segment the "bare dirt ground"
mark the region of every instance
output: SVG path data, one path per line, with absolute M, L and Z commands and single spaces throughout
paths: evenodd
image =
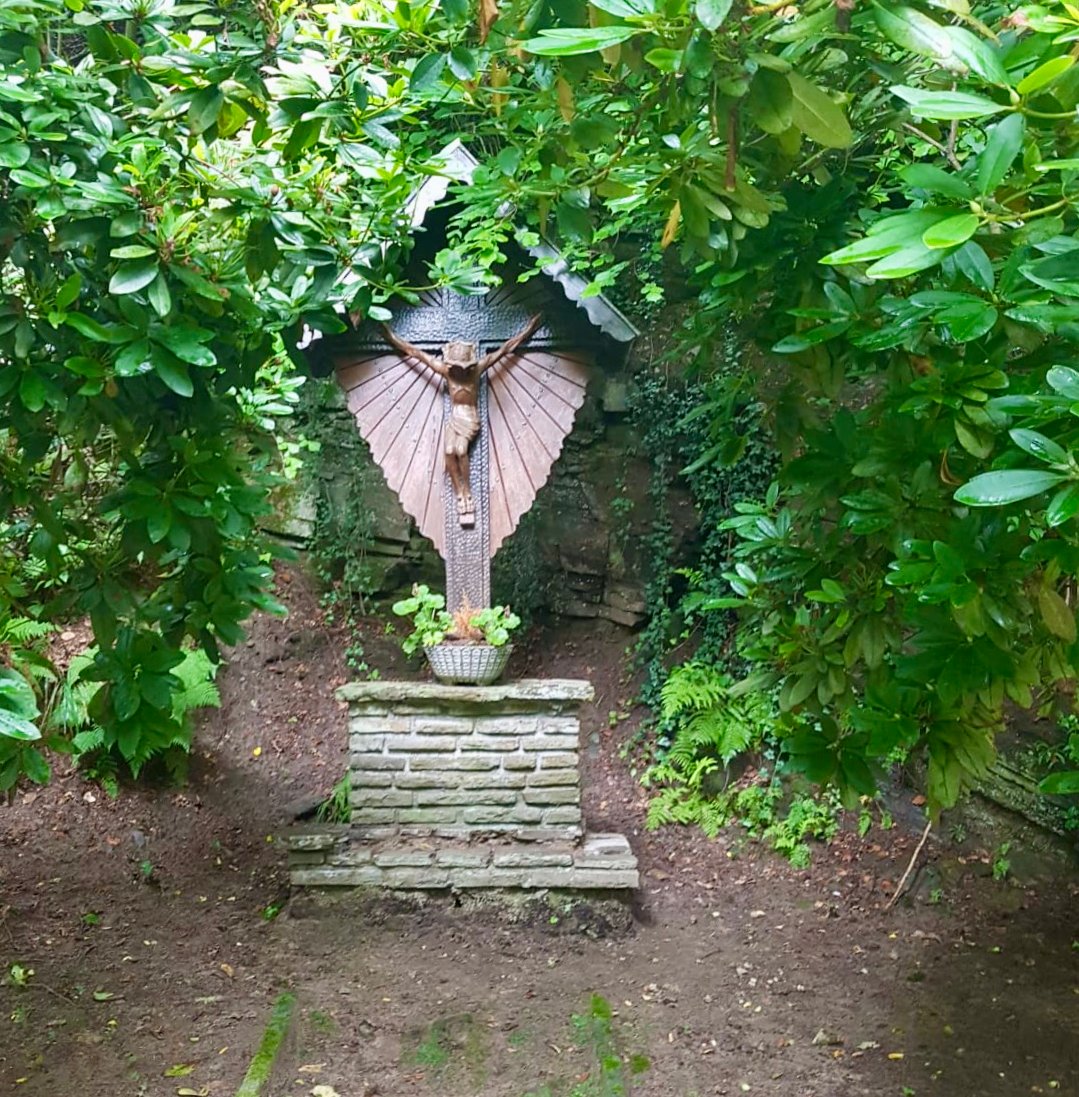
M 562 625 L 515 654 L 514 674 L 591 677 L 599 695 L 584 715 L 586 816 L 591 830 L 622 829 L 640 857 L 643 883 L 624 926 L 604 924 L 602 907 L 573 916 L 499 913 L 439 898 L 418 907 L 387 900 L 317 904 L 303 896 L 289 903 L 280 835 L 294 816 L 324 797 L 345 769 L 345 712 L 332 693 L 347 677 L 344 633 L 328 625 L 302 576 L 283 572 L 280 586 L 290 617 L 258 620 L 222 675 L 223 708 L 204 719 L 190 781 L 184 789 L 128 789 L 114 802 L 77 774 L 62 771 L 48 788 L 20 794 L 0 815 L 0 958 L 7 981 L 0 991 L 0 1095 L 232 1095 L 241 1081 L 278 993 L 295 992 L 299 1020 L 271 1092 L 276 1095 L 334 1091 L 341 1097 L 557 1097 L 604 1092 L 594 1050 L 579 1044 L 591 994 L 609 1002 L 614 1055 L 645 1054 L 651 1066 L 634 1080 L 632 1093 L 660 1097 L 741 1093 L 788 1097 L 1008 1097 L 1030 1093 L 1079 1093 L 1079 911 L 1076 876 L 1035 866 L 1017 885 L 991 879 L 987 852 L 933 837 L 911 898 L 882 909 L 918 838 L 918 813 L 897 802 L 898 828 L 861 837 L 847 831 L 803 872 L 727 834 L 715 843 L 687 830 L 643 831 L 645 796 L 618 754 L 637 721 L 609 722 L 632 691 L 621 670 L 628 634 L 614 626 Z M 403 670 L 381 623 L 366 626 L 367 660 L 388 676 Z

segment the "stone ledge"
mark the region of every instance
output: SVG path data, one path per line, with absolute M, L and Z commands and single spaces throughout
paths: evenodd
M 336 695 L 339 700 L 361 705 L 379 705 L 402 703 L 421 711 L 429 705 L 436 711 L 445 704 L 484 706 L 516 702 L 540 705 L 550 702 L 566 702 L 581 703 L 593 700 L 595 695 L 593 685 L 585 680 L 563 679 L 523 679 L 516 681 L 484 686 L 447 685 L 435 682 L 383 681 L 352 682 L 338 688 Z
M 377 887 L 403 890 L 497 888 L 609 890 L 636 889 L 639 885 L 637 862 L 625 837 L 618 834 L 590 834 L 580 843 L 569 841 L 524 842 L 491 840 L 479 842 L 462 842 L 432 837 L 409 839 L 398 835 L 379 841 L 368 841 L 358 828 L 343 841 L 339 828 L 333 828 L 327 844 L 312 850 L 312 832 L 288 836 L 290 884 L 297 887 Z

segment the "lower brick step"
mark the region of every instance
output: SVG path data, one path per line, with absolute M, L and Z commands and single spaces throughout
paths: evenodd
M 411 840 L 398 836 L 381 841 L 369 841 L 360 828 L 307 826 L 287 833 L 290 884 L 297 887 L 379 887 L 389 889 L 501 888 L 530 889 L 631 890 L 639 887 L 638 863 L 625 837 L 619 834 L 586 834 L 579 842 L 526 842 L 501 840 L 462 842 L 429 838 Z

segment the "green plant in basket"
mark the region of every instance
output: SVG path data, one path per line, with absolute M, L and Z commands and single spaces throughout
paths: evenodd
M 432 592 L 426 585 L 418 584 L 413 587 L 411 596 L 395 603 L 392 608 L 396 615 L 404 617 L 412 616 L 413 632 L 402 640 L 402 649 L 410 655 L 420 648 L 432 647 L 447 642 L 503 647 L 507 644 L 513 631 L 521 625 L 521 618 L 506 606 L 496 606 L 477 610 L 466 603 L 453 614 L 445 610 L 445 596 Z
M 495 647 L 501 647 L 507 644 L 513 631 L 521 625 L 521 618 L 512 612 L 508 606 L 495 606 L 472 612 L 467 606 L 454 618 L 454 629 L 449 636 L 454 639 L 454 633 L 461 633 L 459 615 L 468 614 L 467 623 L 467 635 L 461 638 L 470 639 L 477 631 L 482 638 L 476 641 Z
M 453 617 L 445 610 L 445 596 L 433 592 L 424 584 L 413 585 L 411 596 L 396 602 L 392 607 L 394 613 L 400 617 L 412 616 L 413 632 L 402 639 L 402 647 L 405 653 L 411 655 L 419 649 L 441 644 L 454 625 Z

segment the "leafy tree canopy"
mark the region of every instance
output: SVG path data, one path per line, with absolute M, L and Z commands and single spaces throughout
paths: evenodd
M 301 325 L 340 331 L 342 314 L 380 318 L 399 285 L 407 196 L 456 135 L 485 157 L 429 278 L 465 292 L 481 289 L 512 232 L 551 234 L 593 275 L 592 293 L 618 283 L 643 308 L 664 299 L 666 272 L 690 281 L 699 300 L 681 335 L 680 358 L 702 372 L 732 319 L 758 347 L 746 369 L 785 459 L 775 490 L 731 520 L 738 566 L 702 578 L 687 613 L 740 612 L 752 688 L 778 687 L 788 756 L 813 779 L 871 792 L 877 767 L 900 752 L 927 747 L 932 804 L 947 805 L 990 761 L 1006 697 L 1025 706 L 1047 685 L 1074 676 L 1076 541 L 1079 375 L 1070 368 L 1079 331 L 1079 241 L 1076 230 L 1079 11 L 1065 2 L 1009 9 L 954 0 L 732 4 L 732 0 L 445 0 L 422 3 L 175 3 L 170 0 L 0 0 L 0 529 L 0 608 L 8 619 L 88 613 L 97 642 L 91 715 L 133 768 L 177 740 L 172 702 L 183 643 L 234 643 L 250 610 L 271 607 L 256 525 L 281 462 L 274 429 L 295 396 L 288 355 Z M 9 732 L 43 719 L 16 685 L 0 691 L 0 786 L 43 771 L 36 745 Z M 720 440 L 702 463 L 734 460 L 728 398 L 704 407 Z

